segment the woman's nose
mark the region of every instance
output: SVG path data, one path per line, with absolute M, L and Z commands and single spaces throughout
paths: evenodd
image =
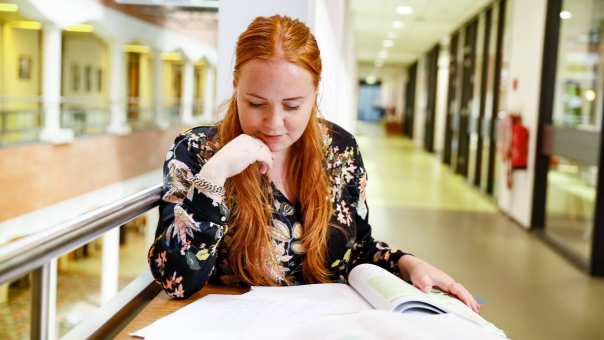
M 271 128 L 271 130 L 280 129 L 283 125 L 283 114 L 282 110 L 278 107 L 274 106 L 272 106 L 267 112 L 265 116 L 265 122 L 266 126 Z

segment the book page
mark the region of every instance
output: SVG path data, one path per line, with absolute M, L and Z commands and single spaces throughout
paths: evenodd
M 494 333 L 505 337 L 505 333 L 473 311 L 458 299 L 445 293 L 434 290 L 428 293 L 423 292 L 391 273 L 380 267 L 370 264 L 362 264 L 353 268 L 349 276 L 349 282 L 351 286 L 377 309 L 388 310 L 404 313 L 409 311 L 433 314 L 452 313 Z
M 353 268 L 350 273 L 348 280 L 350 285 L 373 306 L 377 309 L 394 311 L 400 305 L 410 301 L 429 303 L 426 294 L 422 292 L 413 286 L 382 268 L 371 264 L 361 264 Z
M 254 286 L 248 293 L 244 294 L 245 297 L 254 298 L 265 298 L 283 300 L 299 299 L 302 300 L 312 299 L 313 303 L 313 307 L 317 313 L 324 314 L 352 313 L 372 309 L 373 307 L 353 289 L 349 285 L 338 283 L 328 283 L 324 284 L 312 284 L 295 286 L 277 287 Z

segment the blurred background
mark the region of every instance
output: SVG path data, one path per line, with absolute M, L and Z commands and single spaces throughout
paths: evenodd
M 369 176 L 368 196 L 375 237 L 415 254 L 444 269 L 486 302 L 481 313 L 515 339 L 604 339 L 604 280 L 604 180 L 599 169 L 603 164 L 601 131 L 604 111 L 604 0 L 288 0 L 61 0 L 0 0 L 0 335 L 0 339 L 76 338 L 100 328 L 118 310 L 154 284 L 149 277 L 146 252 L 154 237 L 162 162 L 175 136 L 188 128 L 221 120 L 221 105 L 231 96 L 235 41 L 251 20 L 258 15 L 284 14 L 299 18 L 310 27 L 319 42 L 324 70 L 318 103 L 323 116 L 355 134 L 363 152 Z

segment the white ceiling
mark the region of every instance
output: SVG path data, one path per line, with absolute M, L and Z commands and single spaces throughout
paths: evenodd
M 494 0 L 351 0 L 352 23 L 356 47 L 357 61 L 374 63 L 378 57 L 378 53 L 383 50 L 388 51 L 384 62 L 388 64 L 406 64 L 412 62 L 430 49 L 436 42 L 445 37 Z M 388 32 L 394 32 L 396 35 L 393 46 L 387 49 L 383 47 L 383 41 L 387 38 Z M 415 13 L 406 15 L 398 14 L 396 10 L 398 6 L 411 6 Z M 393 28 L 393 23 L 397 20 L 403 23 L 400 28 Z

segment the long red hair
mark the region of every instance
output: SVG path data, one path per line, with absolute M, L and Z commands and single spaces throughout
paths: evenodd
M 302 136 L 292 145 L 288 165 L 288 184 L 296 193 L 302 209 L 301 213 L 303 230 L 302 243 L 306 251 L 302 263 L 303 275 L 306 282 L 329 282 L 329 273 L 325 265 L 326 257 L 327 232 L 332 211 L 330 196 L 330 185 L 324 164 L 325 152 L 321 129 L 317 115 L 318 109 L 315 103 L 307 126 Z M 253 164 L 241 173 L 228 179 L 225 184 L 227 204 L 231 207 L 230 223 L 232 234 L 229 250 L 229 261 L 236 274 L 249 284 L 256 285 L 274 285 L 278 284 L 268 271 L 267 264 L 272 258 L 271 254 L 273 247 L 271 234 L 273 205 L 269 182 L 266 176 L 261 176 L 257 164 Z M 307 26 L 299 20 L 277 15 L 269 17 L 257 17 L 239 37 L 237 44 L 233 84 L 236 88 L 242 66 L 252 59 L 268 60 L 277 56 L 308 70 L 312 75 L 315 88 L 319 85 L 322 66 L 317 42 Z M 219 143 L 224 145 L 242 133 L 234 94 L 229 101 L 225 117 L 219 126 Z

